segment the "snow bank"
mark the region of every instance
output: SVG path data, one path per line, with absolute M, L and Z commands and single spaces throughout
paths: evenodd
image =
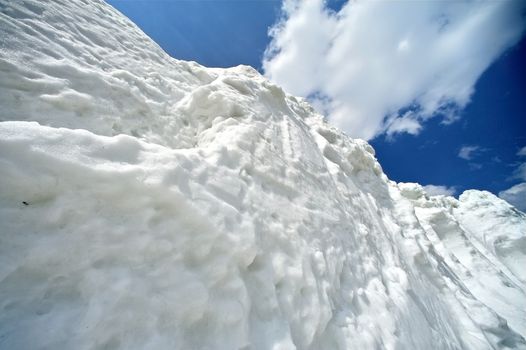
M 0 348 L 5 349 L 146 349 L 453 349 L 526 348 L 525 245 L 525 215 L 489 193 L 468 191 L 457 200 L 449 196 L 428 197 L 421 186 L 388 181 L 367 142 L 352 139 L 326 124 L 307 103 L 284 92 L 249 67 L 211 69 L 170 58 L 128 20 L 102 1 L 31 1 L 0 2 L 0 121 Z

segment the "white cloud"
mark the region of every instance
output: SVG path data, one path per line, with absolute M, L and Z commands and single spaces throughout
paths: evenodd
M 526 181 L 526 162 L 521 164 L 515 169 L 512 179 L 519 179 L 525 181 Z
M 477 80 L 493 61 L 519 40 L 526 25 L 526 20 L 521 14 L 526 8 L 526 0 L 493 1 L 375 1 L 357 0 L 348 2 L 336 13 L 327 9 L 323 0 L 285 0 L 283 5 L 284 17 L 270 32 L 272 39 L 262 64 L 267 76 L 293 94 L 306 96 L 335 123 L 353 136 L 368 139 L 384 132 L 390 135 L 403 132 L 418 134 L 426 120 L 440 114 L 444 123 L 450 123 L 458 118 L 458 111 L 469 102 Z
M 454 196 L 457 191 L 455 187 L 451 187 L 440 185 L 427 185 L 422 187 L 424 188 L 424 189 L 427 194 L 431 196 L 440 195 L 450 196 Z
M 521 164 L 520 162 L 513 165 L 515 168 L 511 177 L 509 178 L 512 180 L 517 180 L 526 181 L 526 162 L 522 162 Z M 520 157 L 526 157 L 526 146 L 522 148 L 515 154 Z
M 417 135 L 420 131 L 422 127 L 417 118 L 415 114 L 416 113 L 408 112 L 400 117 L 388 118 L 385 123 L 386 127 L 385 133 L 389 136 L 396 134 L 405 132 L 413 135 Z
M 469 163 L 469 169 L 472 170 L 479 170 L 483 168 L 482 164 L 478 163 Z
M 499 197 L 505 200 L 520 210 L 526 213 L 526 182 L 522 182 L 515 185 L 510 188 L 503 191 L 499 192 Z M 526 161 L 517 165 L 510 179 L 514 179 L 522 181 L 526 181 Z M 517 151 L 517 155 L 522 157 L 526 157 L 526 146 Z
M 523 182 L 512 187 L 506 190 L 499 192 L 499 197 L 505 200 L 514 206 L 521 211 L 526 212 L 526 182 Z
M 459 157 L 466 160 L 470 160 L 473 159 L 475 153 L 479 150 L 479 146 L 464 146 L 459 149 L 458 157 Z

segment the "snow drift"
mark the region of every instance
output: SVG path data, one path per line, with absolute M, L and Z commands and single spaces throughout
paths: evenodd
M 249 67 L 211 69 L 171 58 L 133 24 L 104 2 L 83 0 L 0 0 L 0 317 L 0 349 L 471 349 L 526 348 L 526 215 L 489 193 L 469 190 L 459 197 L 428 196 L 418 184 L 397 184 L 387 179 L 367 142 L 352 139 L 326 123 L 307 103 L 286 93 Z

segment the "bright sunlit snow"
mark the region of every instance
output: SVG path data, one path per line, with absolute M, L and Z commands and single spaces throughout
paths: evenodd
M 249 67 L 213 69 L 169 57 L 133 24 L 103 1 L 0 1 L 0 237 L 0 349 L 526 349 L 526 215 L 489 192 L 466 191 L 457 199 L 444 195 L 429 196 L 421 185 L 394 183 L 386 178 L 371 146 L 328 125 L 304 100 L 291 96 Z

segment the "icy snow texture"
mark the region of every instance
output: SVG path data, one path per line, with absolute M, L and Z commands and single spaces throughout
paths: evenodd
M 305 102 L 287 94 L 248 67 L 212 69 L 170 58 L 133 24 L 104 2 L 83 0 L 0 1 L 0 349 L 461 349 L 526 348 L 525 250 L 526 216 L 488 192 L 467 191 L 458 200 L 445 196 L 428 197 L 420 185 L 397 184 L 387 179 L 367 142 L 352 139 L 326 124 Z

